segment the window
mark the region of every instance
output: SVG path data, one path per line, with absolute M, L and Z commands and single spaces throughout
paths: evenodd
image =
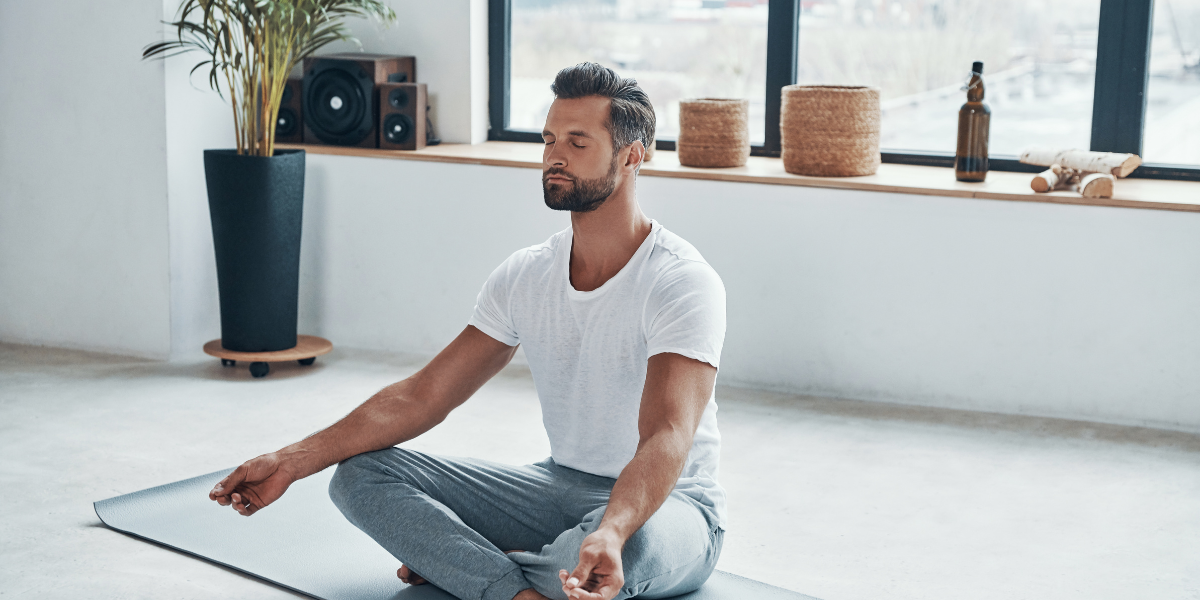
M 767 0 L 734 3 L 678 2 L 598 2 L 582 1 L 512 0 L 510 62 L 511 66 L 509 127 L 516 130 L 541 132 L 553 96 L 549 87 L 559 69 L 588 60 L 602 64 L 636 79 L 656 105 L 657 137 L 675 140 L 679 130 L 679 99 L 702 97 L 734 97 L 750 99 L 751 142 L 762 144 L 765 127 L 765 90 Z
M 695 97 L 737 97 L 750 99 L 753 154 L 779 155 L 779 88 L 792 83 L 868 84 L 881 88 L 883 115 L 883 162 L 952 166 L 958 110 L 965 98 L 960 88 L 974 60 L 984 61 L 988 101 L 993 110 L 990 144 L 993 170 L 1035 170 L 1016 161 L 1016 153 L 1031 144 L 1139 153 L 1146 164 L 1133 176 L 1200 180 L 1200 45 L 1200 0 L 1060 0 L 1051 4 L 1036 0 L 537 0 L 490 0 L 491 139 L 541 142 L 540 130 L 552 98 L 548 87 L 558 69 L 589 59 L 639 80 L 656 106 L 659 148 L 673 149 L 678 130 L 678 100 Z
M 984 61 L 986 99 L 993 109 L 989 145 L 991 154 L 1014 155 L 1034 139 L 1047 146 L 1088 148 L 1100 0 L 1059 0 L 1051 4 L 1038 0 L 930 2 L 925 0 L 889 0 L 885 2 L 844 2 L 837 0 L 814 0 L 801 3 L 798 82 L 873 85 L 881 89 L 882 111 L 881 146 L 888 149 L 954 153 L 957 133 L 957 113 L 966 96 L 961 89 L 974 60 Z
M 1147 162 L 1180 164 L 1200 167 L 1200 0 L 1159 0 L 1156 4 L 1153 24 L 1143 149 Z

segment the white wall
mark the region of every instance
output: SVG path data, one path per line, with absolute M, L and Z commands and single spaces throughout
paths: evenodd
M 722 276 L 728 292 L 729 324 L 721 377 L 724 382 L 828 396 L 1200 430 L 1200 274 L 1200 214 L 642 177 L 638 192 L 646 212 L 693 243 Z M 514 249 L 540 242 L 568 224 L 566 217 L 543 207 L 537 170 L 309 155 L 302 272 L 301 328 L 347 346 L 426 352 L 437 351 L 464 327 L 483 279 Z
M 729 327 L 721 377 L 724 382 L 841 397 L 1173 427 L 1200 431 L 1200 217 L 1187 213 L 964 199 L 643 177 L 638 187 L 646 212 L 694 243 L 723 276 L 729 295 Z M 0 3 L 0 264 L 0 339 L 163 357 L 197 356 L 202 343 L 219 335 L 216 283 L 201 150 L 233 145 L 228 106 L 208 90 L 202 75 L 186 78 L 195 56 L 143 64 L 141 46 L 163 34 L 158 19 L 173 15 L 178 0 L 94 4 L 80 0 L 68 9 L 35 3 Z M 515 248 L 537 243 L 568 224 L 565 216 L 543 208 L 537 170 L 309 155 L 302 261 L 301 331 L 327 336 L 338 346 L 433 352 L 461 330 L 487 273 Z M 486 6 L 482 0 L 429 3 L 394 0 L 401 21 L 390 31 L 354 24 L 367 52 L 413 53 L 435 99 L 440 134 L 449 141 L 481 140 L 486 132 Z
M 0 2 L 0 341 L 69 347 L 165 358 L 170 350 L 165 111 L 162 64 L 140 61 L 142 46 L 157 39 L 162 10 L 160 1 L 108 2 L 76 2 L 67 8 L 58 2 Z
M 189 75 L 189 71 L 205 58 L 199 54 L 187 54 L 165 59 L 166 131 L 167 137 L 166 160 L 168 187 L 170 246 L 171 354 L 176 357 L 199 353 L 203 343 L 221 336 L 215 258 L 202 152 L 210 148 L 234 148 L 236 144 L 231 107 L 209 88 L 206 68 Z M 172 20 L 176 14 L 179 0 L 162 0 L 164 13 Z
M 725 371 L 726 380 L 817 395 L 1182 428 L 1200 429 L 1200 310 L 1200 214 L 770 186 L 646 179 L 641 185 L 647 208 L 699 246 L 726 282 L 731 305 Z
M 540 174 L 536 170 L 329 156 L 309 154 L 301 267 L 301 330 L 327 334 L 332 341 L 356 347 L 435 353 L 464 327 L 482 282 L 502 260 L 518 248 L 540 242 L 570 224 L 566 216 L 543 207 L 540 197 Z

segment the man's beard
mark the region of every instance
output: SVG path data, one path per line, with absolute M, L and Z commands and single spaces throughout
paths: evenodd
M 614 192 L 616 183 L 617 161 L 615 155 L 605 176 L 594 179 L 578 179 L 571 176 L 562 168 L 554 167 L 544 172 L 543 177 L 544 202 L 550 209 L 577 212 L 590 212 L 596 210 Z M 571 182 L 570 186 L 559 184 L 553 190 L 547 183 L 547 176 L 555 175 L 569 178 Z

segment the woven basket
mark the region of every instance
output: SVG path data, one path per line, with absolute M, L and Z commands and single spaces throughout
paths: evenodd
M 858 86 L 791 85 L 782 89 L 781 127 L 782 159 L 786 171 L 793 174 L 815 176 L 858 176 L 875 174 L 880 163 L 879 143 L 881 114 L 879 88 Z
M 744 165 L 750 153 L 750 142 L 748 128 L 748 99 L 706 99 L 680 100 L 680 129 L 677 144 L 678 159 L 681 165 L 693 167 L 735 167 Z

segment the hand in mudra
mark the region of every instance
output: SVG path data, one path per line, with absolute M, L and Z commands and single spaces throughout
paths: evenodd
M 215 485 L 208 497 L 223 506 L 231 505 L 239 514 L 250 516 L 281 497 L 295 479 L 282 468 L 280 459 L 276 454 L 270 453 L 252 459 L 244 463 Z
M 618 594 L 624 583 L 621 555 L 622 543 L 617 536 L 603 529 L 599 529 L 584 538 L 580 548 L 578 565 L 569 575 L 566 570 L 560 570 L 559 577 L 563 584 L 563 590 L 570 600 L 610 600 Z

